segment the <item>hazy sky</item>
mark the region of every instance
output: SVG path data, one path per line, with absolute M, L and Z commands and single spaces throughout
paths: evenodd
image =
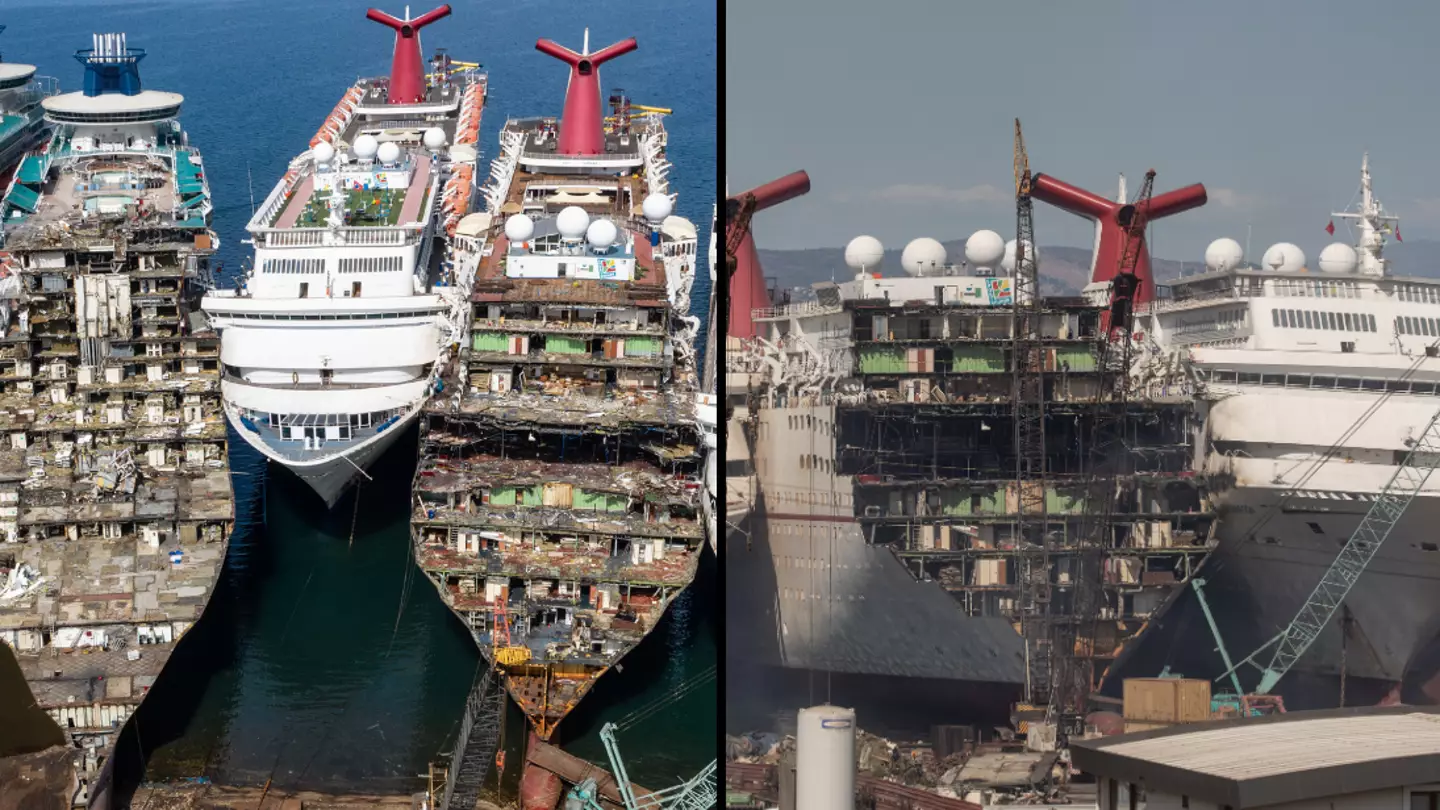
M 1073 0 L 725 0 L 726 169 L 732 193 L 800 168 L 810 172 L 812 193 L 756 216 L 758 243 L 771 248 L 839 246 L 855 235 L 868 232 L 894 248 L 917 236 L 958 239 L 983 226 L 1014 238 L 1012 120 L 1021 117 L 1033 169 L 1113 197 L 1118 173 L 1125 172 L 1133 195 L 1147 168 L 1157 169 L 1157 192 L 1201 181 L 1209 191 L 1209 205 L 1157 225 L 1153 248 L 1158 257 L 1198 261 L 1211 238 L 1230 235 L 1245 244 L 1247 223 L 1253 226 L 1252 259 L 1270 243 L 1293 240 L 1314 257 L 1329 239 L 1323 230 L 1333 210 L 1345 208 L 1357 193 L 1361 153 L 1368 148 L 1377 196 L 1400 220 L 1405 239 L 1440 238 L 1440 67 L 1440 2 L 1417 0 L 1360 5 L 1325 0 Z M 1036 227 L 1039 244 L 1091 246 L 1092 226 L 1071 215 L 1037 203 Z

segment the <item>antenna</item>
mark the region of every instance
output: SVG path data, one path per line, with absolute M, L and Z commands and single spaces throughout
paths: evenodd
M 253 185 L 253 177 L 249 161 L 247 161 L 247 183 L 249 188 L 249 192 L 252 211 L 252 219 L 256 212 L 256 206 Z

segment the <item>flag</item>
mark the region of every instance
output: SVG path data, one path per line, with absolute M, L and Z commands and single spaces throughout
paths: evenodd
M 1395 230 L 1396 242 L 1403 242 L 1398 226 Z
M 1335 228 L 1332 219 L 1327 225 L 1325 229 L 1329 235 L 1333 235 L 1335 231 Z

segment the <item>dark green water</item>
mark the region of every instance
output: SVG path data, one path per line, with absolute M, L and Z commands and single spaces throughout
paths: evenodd
M 149 755 L 146 780 L 164 780 L 200 776 L 231 784 L 262 784 L 273 777 L 275 789 L 386 791 L 415 790 L 430 761 L 446 750 L 481 658 L 467 634 L 410 559 L 407 506 L 415 443 L 413 429 L 371 472 L 375 479 L 327 514 L 304 485 L 284 471 L 269 469 L 234 435 L 231 444 L 240 516 L 221 585 L 201 622 L 176 656 L 122 743 L 122 772 L 134 779 L 141 750 Z M 561 729 L 561 742 L 574 753 L 604 763 L 598 732 L 604 722 L 624 718 L 717 663 L 714 605 L 714 560 L 710 560 L 692 592 L 680 597 L 666 621 L 623 662 L 623 671 L 608 674 Z M 682 699 L 619 738 L 633 779 L 648 786 L 664 786 L 688 777 L 715 756 L 717 735 L 714 685 Z M 506 732 L 509 763 L 519 762 L 524 719 L 512 708 Z

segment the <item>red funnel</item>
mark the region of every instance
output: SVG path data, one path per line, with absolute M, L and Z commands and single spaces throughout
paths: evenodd
M 604 153 L 603 110 L 598 68 L 605 62 L 636 49 L 638 45 L 634 38 L 629 38 L 592 54 L 577 53 L 548 39 L 537 40 L 536 49 L 572 66 L 558 138 L 557 152 L 567 155 L 598 155 Z
M 424 71 L 419 38 L 419 29 L 451 14 L 451 8 L 447 3 L 413 20 L 401 20 L 374 8 L 367 10 L 367 18 L 392 28 L 396 31 L 388 98 L 390 104 L 414 104 L 424 101 L 425 95 Z
M 740 338 L 753 338 L 756 332 L 752 316 L 753 309 L 769 308 L 772 304 L 765 286 L 763 274 L 753 236 L 747 230 L 735 251 L 736 269 L 730 280 L 726 336 Z M 756 212 L 806 194 L 810 189 L 810 179 L 804 171 L 798 171 L 744 193 L 732 196 L 730 200 L 740 201 L 748 195 L 753 197 Z M 726 222 L 728 243 L 730 224 Z
M 1094 255 L 1091 282 L 1109 282 L 1117 274 L 1128 228 L 1122 224 L 1121 212 L 1131 205 L 1104 198 L 1041 173 L 1033 177 L 1032 197 L 1100 224 L 1100 239 Z M 1206 203 L 1207 195 L 1203 184 L 1193 185 L 1154 196 L 1142 210 L 1135 210 L 1129 220 L 1135 230 L 1134 237 L 1141 240 L 1136 258 L 1135 274 L 1139 282 L 1134 298 L 1136 305 L 1154 300 L 1154 283 L 1147 247 L 1144 242 L 1146 225 L 1151 221 L 1200 207 Z

